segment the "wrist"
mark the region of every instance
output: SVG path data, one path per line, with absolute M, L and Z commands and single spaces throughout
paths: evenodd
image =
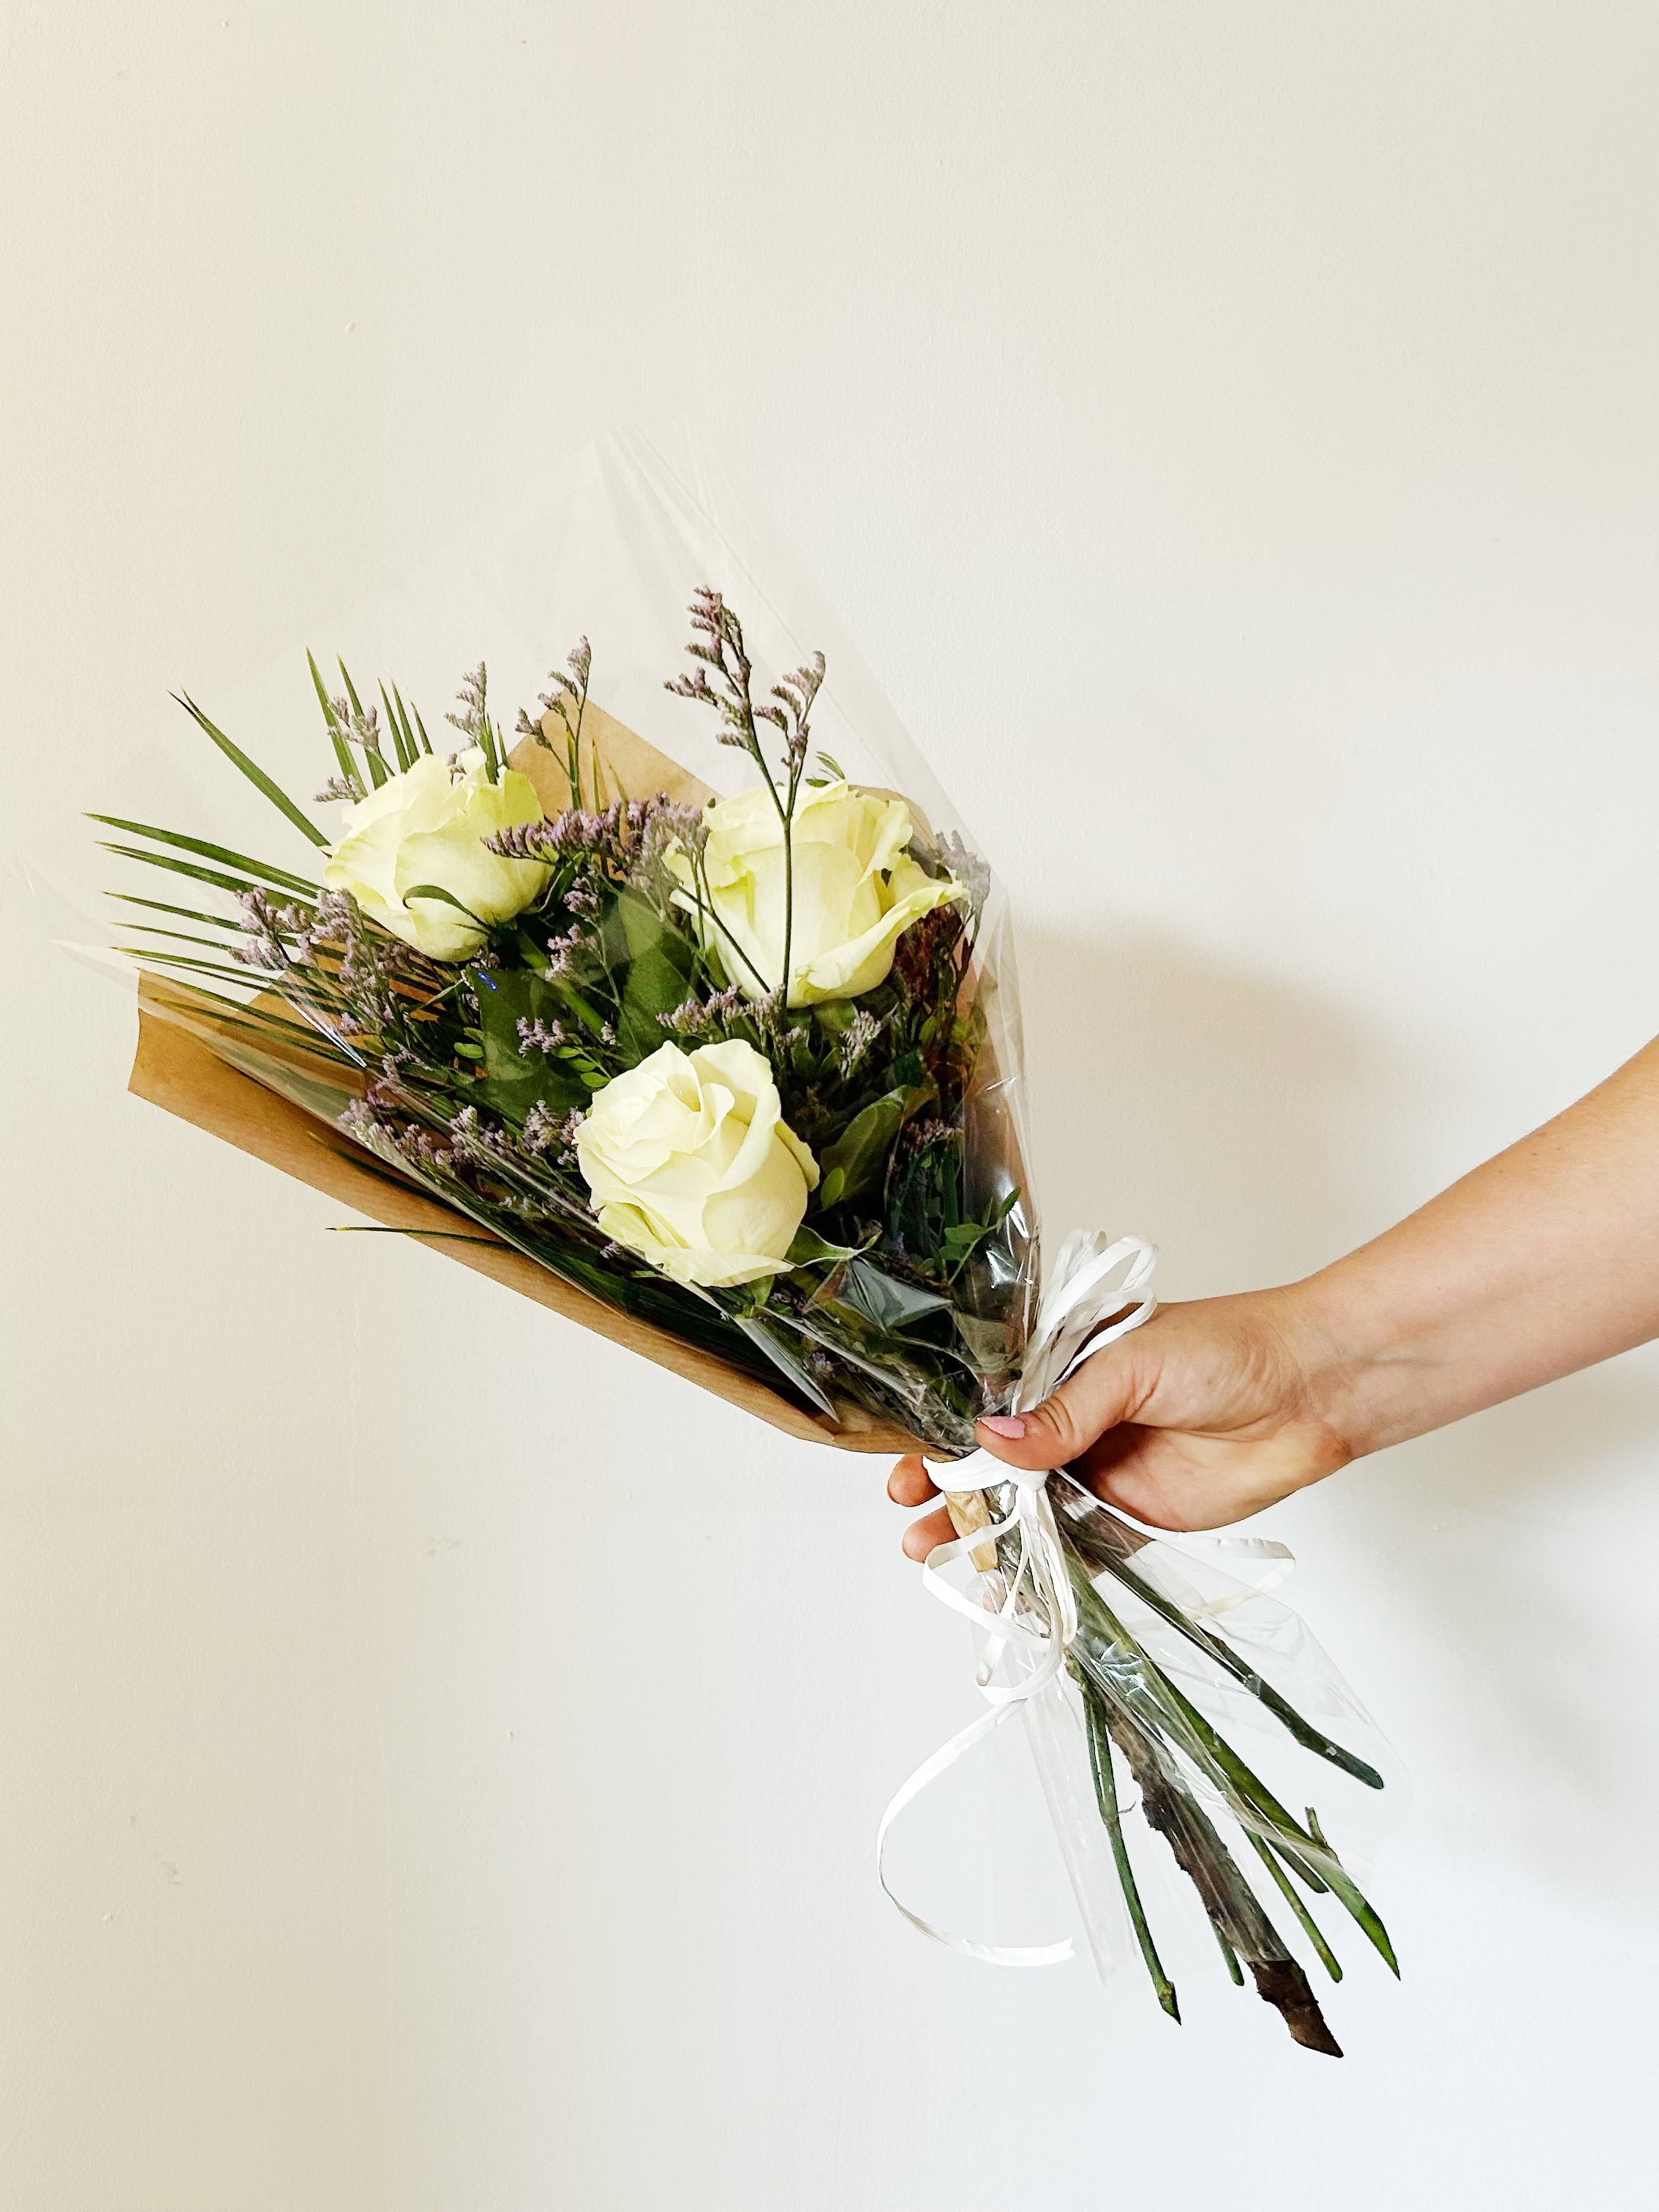
M 1436 1363 L 1403 1334 L 1391 1331 L 1374 1299 L 1348 1281 L 1340 1263 L 1279 1291 L 1279 1323 L 1302 1379 L 1308 1413 L 1330 1431 L 1352 1459 L 1362 1457 L 1439 1425 L 1448 1416 L 1435 1410 Z

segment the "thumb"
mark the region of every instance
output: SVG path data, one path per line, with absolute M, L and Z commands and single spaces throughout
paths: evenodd
M 1136 1360 L 1129 1339 L 1115 1343 L 1087 1359 L 1079 1370 L 1039 1405 L 1020 1414 L 990 1416 L 976 1423 L 976 1441 L 994 1456 L 1010 1466 L 1036 1471 L 1060 1467 L 1081 1456 L 1103 1433 L 1128 1418 L 1140 1395 Z

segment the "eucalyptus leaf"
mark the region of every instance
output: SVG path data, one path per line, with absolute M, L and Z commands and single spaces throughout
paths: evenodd
M 837 1263 L 857 1256 L 858 1249 L 830 1242 L 804 1225 L 796 1234 L 787 1255 L 792 1267 L 797 1267 L 825 1262 Z
M 586 1108 L 590 1091 L 571 1060 L 536 1049 L 523 1050 L 519 1034 L 520 1021 L 553 1023 L 568 1012 L 555 988 L 529 969 L 506 968 L 473 972 L 472 980 L 478 1000 L 483 1049 L 483 1079 L 476 1087 L 480 1102 L 519 1124 L 537 1103 L 560 1115 Z
M 918 1336 L 924 1341 L 940 1343 L 949 1340 L 953 1315 L 949 1301 L 920 1286 L 895 1278 L 865 1257 L 854 1256 L 833 1282 L 835 1299 L 884 1334 L 898 1337 Z
M 824 1148 L 818 1158 L 822 1178 L 818 1194 L 818 1205 L 825 1210 L 880 1188 L 887 1160 L 905 1118 L 906 1091 L 894 1090 L 861 1109 L 835 1142 Z
M 617 1035 L 625 1059 L 634 1065 L 657 1051 L 668 1038 L 659 1016 L 670 1013 L 684 1003 L 690 991 L 694 955 L 690 941 L 647 901 L 629 890 L 619 892 L 605 923 L 606 950 L 614 969 L 625 965 Z

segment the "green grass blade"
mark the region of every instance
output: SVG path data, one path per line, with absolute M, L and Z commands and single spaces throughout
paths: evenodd
M 106 895 L 118 901 L 149 910 L 160 911 L 177 918 L 187 919 L 232 932 L 240 932 L 241 925 L 240 917 L 217 915 L 206 910 L 188 908 L 168 902 L 149 899 L 131 894 L 112 893 Z
M 1383 1778 L 1370 1765 L 1315 1728 L 1222 1638 L 1195 1621 L 1142 1577 L 1109 1543 L 1091 1540 L 1086 1523 L 1068 1525 L 1068 1533 L 1091 1565 L 1097 1564 L 1229 1674 L 1276 1717 L 1301 1746 L 1373 1789 L 1383 1789 Z
M 196 933 L 181 931 L 144 923 L 135 923 L 131 926 L 144 933 L 195 945 L 223 956 L 229 948 L 221 940 L 210 939 Z
M 1397 1978 L 1399 1965 L 1383 1923 L 1336 1858 L 1321 1848 L 1109 1610 L 1089 1576 L 1087 1565 L 1070 1544 L 1066 1553 L 1081 1616 L 1094 1620 L 1119 1650 L 1135 1655 L 1150 1696 L 1162 1707 L 1159 1727 L 1221 1790 L 1239 1824 L 1252 1832 L 1259 1825 L 1289 1867 L 1301 1874 L 1310 1861 Z
M 433 748 L 425 729 L 417 708 L 413 708 L 414 720 L 422 750 L 428 755 L 432 753 Z
M 216 1028 L 240 1030 L 301 1051 L 308 1055 L 355 1069 L 362 1066 L 358 1057 L 339 1047 L 310 1024 L 253 1003 L 228 999 L 199 984 L 169 980 L 169 988 L 201 1009 L 199 1018 Z M 155 1018 L 170 1018 L 166 1012 L 157 1012 Z
M 407 771 L 414 763 L 414 753 L 405 739 L 403 726 L 394 708 L 386 684 L 383 682 L 380 685 L 380 693 L 391 732 L 400 773 Z
M 307 900 L 314 901 L 321 889 L 316 883 L 209 842 L 126 819 L 93 814 L 87 818 L 234 868 L 268 884 L 297 893 Z
M 1318 1845 L 1155 1662 L 1146 1656 L 1145 1663 L 1192 1733 L 1230 1796 L 1248 1815 L 1264 1822 L 1280 1856 L 1295 1871 L 1303 1872 L 1304 1849 L 1318 1854 Z M 1341 1903 L 1397 1978 L 1401 1970 L 1387 1930 L 1376 1911 L 1334 1856 L 1321 1856 L 1316 1863 L 1316 1873 Z M 1250 1828 L 1250 1817 L 1240 1822 Z
M 262 887 L 257 879 L 228 875 L 165 853 L 118 844 L 105 842 L 102 848 L 118 856 L 129 858 L 196 879 L 238 896 Z
M 307 659 L 313 683 L 329 732 L 342 779 L 362 795 L 362 781 L 345 736 L 342 730 L 314 658 L 307 649 Z
M 144 962 L 152 967 L 164 967 L 211 976 L 221 982 L 228 982 L 255 988 L 269 979 L 269 972 L 236 968 L 184 955 L 174 954 L 158 948 L 118 945 L 115 949 L 128 957 Z
M 372 787 L 378 789 L 389 780 L 389 772 L 376 747 L 363 743 L 362 749 Z M 364 718 L 364 712 L 357 691 L 343 659 L 337 662 L 345 688 L 347 697 L 354 715 L 361 725 Z
M 208 736 L 258 789 L 317 847 L 326 850 L 330 841 L 262 769 L 228 737 L 219 730 L 187 695 L 174 695 Z
M 392 686 L 392 692 L 400 721 L 404 738 L 412 761 L 419 757 L 422 751 L 429 751 L 430 748 L 418 740 L 411 725 L 409 709 L 402 699 L 395 682 Z

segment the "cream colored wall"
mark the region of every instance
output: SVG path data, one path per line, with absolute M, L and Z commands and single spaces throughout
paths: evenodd
M 875 1893 L 869 1841 L 886 1792 L 970 1707 L 962 1647 L 901 1562 L 876 1468 L 794 1448 L 422 1251 L 326 1232 L 338 1210 L 121 1095 L 131 1017 L 109 988 L 50 949 L 100 871 L 73 810 L 119 799 L 240 826 L 240 798 L 185 743 L 167 692 L 186 684 L 301 780 L 314 742 L 297 659 L 380 585 L 540 497 L 568 452 L 605 423 L 702 411 L 817 571 L 1017 896 L 1046 1211 L 1158 1236 L 1175 1293 L 1279 1279 L 1332 1255 L 1583 1089 L 1659 1027 L 1659 459 L 1655 434 L 1659 19 L 1644 4 L 898 5 L 71 6 L 9 0 L 0 17 L 0 605 L 6 701 L 5 1074 L 5 1522 L 0 1549 L 0 2206 L 4 2212 L 910 2211 L 1071 2203 L 1474 2208 L 1647 2202 L 1653 2024 L 1659 1364 L 1644 1352 L 1359 1469 L 1272 1516 L 1304 1556 L 1298 1595 L 1413 1767 L 1417 1805 L 1376 1879 L 1407 1970 L 1398 1990 L 1360 1961 L 1333 2002 L 1341 2068 L 1292 2051 L 1266 2011 L 1195 1967 L 1178 2035 L 1131 1985 L 1106 2000 L 1083 1972 L 1005 1978 L 926 1948 Z M 507 647 L 482 605 L 426 647 L 443 672 Z M 589 1557 L 622 1552 L 638 1605 L 619 1625 Z

